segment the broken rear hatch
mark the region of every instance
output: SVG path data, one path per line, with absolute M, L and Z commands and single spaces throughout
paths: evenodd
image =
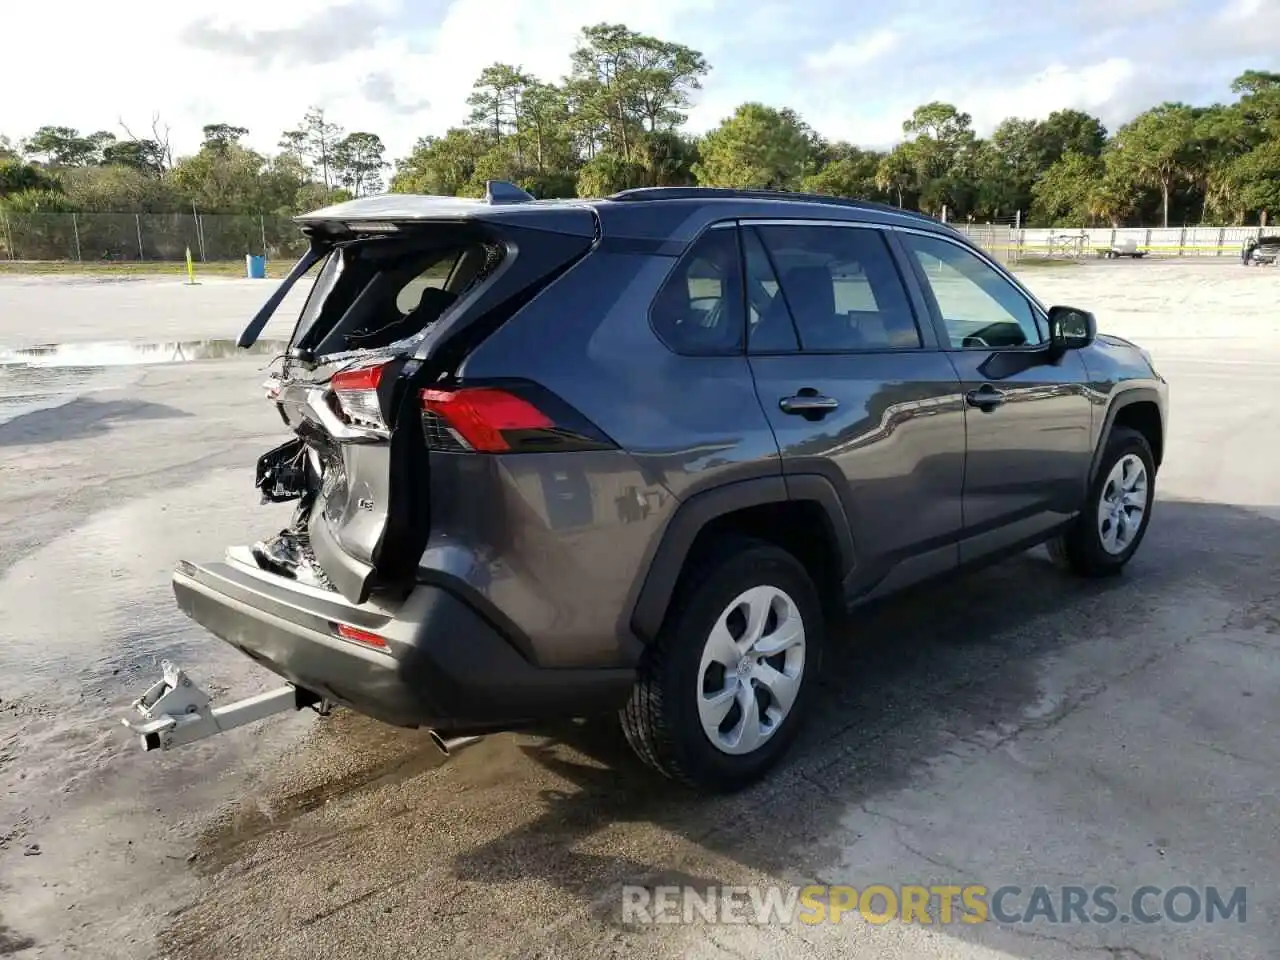
M 586 205 L 558 204 L 554 212 L 535 205 L 437 198 L 385 196 L 353 201 L 300 218 L 312 247 L 242 333 L 240 346 L 251 345 L 293 285 L 312 271 L 315 275 L 279 371 L 268 383 L 268 395 L 295 436 L 259 459 L 255 481 L 265 501 L 299 501 L 290 527 L 253 547 L 259 567 L 341 593 L 350 603 L 363 603 L 373 591 L 404 591 L 412 585 L 430 529 L 428 446 L 423 433 L 422 390 L 446 384 L 465 353 L 589 250 L 596 235 L 595 213 Z

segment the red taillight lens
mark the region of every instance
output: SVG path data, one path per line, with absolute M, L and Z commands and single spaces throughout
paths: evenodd
M 510 450 L 511 446 L 504 434 L 505 431 L 540 430 L 554 427 L 553 421 L 528 401 L 497 388 L 471 388 L 454 391 L 424 389 L 421 395 L 423 409 L 440 416 L 471 449 L 482 452 L 501 452 Z
M 385 365 L 380 365 L 341 371 L 332 377 L 331 384 L 335 390 L 369 390 L 376 389 L 381 381 Z
M 353 426 L 366 428 L 384 434 L 389 432 L 381 407 L 377 390 L 387 365 L 383 364 L 338 372 L 331 378 L 330 385 L 336 399 L 340 414 Z
M 424 438 L 431 449 L 446 452 L 516 453 L 525 452 L 562 452 L 609 449 L 615 447 L 611 440 L 560 398 L 534 383 L 508 381 L 499 386 L 472 386 L 453 389 L 424 389 L 420 394 L 423 416 Z
M 336 633 L 344 639 L 367 646 L 380 649 L 386 649 L 388 645 L 386 640 L 379 635 L 344 624 L 335 624 Z

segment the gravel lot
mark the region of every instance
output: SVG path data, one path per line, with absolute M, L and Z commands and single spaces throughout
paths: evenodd
M 266 356 L 86 369 L 0 425 L 0 956 L 116 958 L 651 957 L 1264 958 L 1280 949 L 1280 655 L 1280 420 L 1280 270 L 1246 270 L 1230 262 L 1108 263 L 1026 271 L 1023 278 L 1046 301 L 1095 308 L 1102 328 L 1147 345 L 1172 387 L 1171 429 L 1152 528 L 1138 557 L 1120 581 L 1083 584 L 1060 575 L 1040 552 L 864 614 L 843 630 L 816 712 L 791 761 L 764 785 L 729 799 L 698 799 L 648 775 L 609 726 L 585 725 L 490 738 L 441 766 L 425 735 L 385 728 L 351 715 L 285 717 L 165 756 L 142 755 L 115 720 L 168 656 L 183 662 L 209 690 L 239 695 L 272 685 L 272 678 L 194 627 L 173 608 L 167 574 L 180 557 L 206 558 L 276 528 L 287 512 L 258 506 L 250 485 L 254 458 L 283 435 L 259 388 Z M 1129 924 L 821 925 L 628 925 L 621 922 L 621 885 L 809 883 L 1116 886 L 1123 898 L 1140 886 L 1248 887 L 1246 922 Z M 232 339 L 271 287 L 262 282 L 209 279 L 196 288 L 169 281 L 0 277 L 0 348 L 103 341 Z M 16 370 L 0 363 L 0 398 Z

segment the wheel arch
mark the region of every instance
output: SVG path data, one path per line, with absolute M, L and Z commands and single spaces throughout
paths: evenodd
M 778 475 L 729 482 L 700 492 L 682 502 L 665 527 L 645 571 L 629 615 L 630 631 L 646 645 L 658 635 L 685 570 L 703 547 L 723 534 L 747 534 L 782 546 L 797 555 L 815 581 L 826 605 L 855 564 L 855 551 L 847 515 L 831 480 L 818 474 Z
M 1124 389 L 1118 392 L 1110 403 L 1093 453 L 1089 475 L 1090 484 L 1096 479 L 1106 447 L 1116 426 L 1123 426 L 1138 430 L 1145 436 L 1151 448 L 1156 467 L 1160 466 L 1164 451 L 1164 413 L 1160 395 L 1155 388 L 1143 386 Z

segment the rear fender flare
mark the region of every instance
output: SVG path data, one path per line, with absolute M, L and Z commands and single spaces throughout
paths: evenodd
M 827 520 L 829 533 L 838 553 L 842 580 L 855 563 L 854 544 L 847 516 L 836 490 L 827 478 L 816 474 L 786 475 L 781 474 L 726 483 L 695 494 L 681 503 L 664 529 L 650 561 L 630 617 L 631 632 L 646 644 L 654 639 L 661 628 L 686 560 L 695 541 L 707 524 L 721 517 L 747 508 L 790 501 L 810 501 L 818 504 Z

